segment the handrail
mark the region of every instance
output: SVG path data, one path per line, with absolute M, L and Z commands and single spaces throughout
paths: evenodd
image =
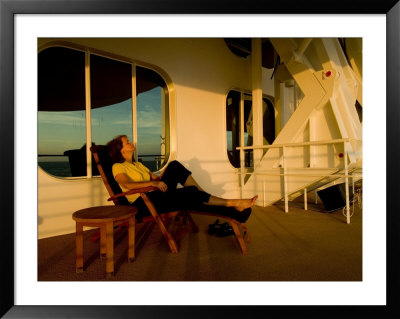
M 295 176 L 314 177 L 325 177 L 323 176 L 330 177 L 352 177 L 350 178 L 358 177 L 362 177 L 362 175 L 358 175 L 350 174 L 352 175 L 334 174 L 328 174 L 330 175 L 322 174 L 302 174 L 296 173 L 298 174 L 293 173 L 291 174 L 285 173 L 287 174 L 281 173 L 269 173 L 265 172 L 255 173 L 248 172 L 243 174 L 248 175 L 257 175 L 276 176 Z M 237 174 L 242 174 L 241 172 L 237 172 Z
M 297 147 L 314 145 L 335 144 L 344 143 L 352 141 L 357 141 L 361 142 L 363 140 L 346 138 L 344 139 L 340 139 L 321 141 L 298 142 L 296 143 L 275 144 L 256 146 L 252 146 L 236 147 L 237 150 L 241 150 L 260 149 L 276 148 L 291 147 Z
M 38 157 L 55 157 L 57 156 L 62 157 L 67 156 L 69 155 L 59 154 L 38 154 Z M 138 155 L 138 157 L 161 157 L 161 158 L 166 156 L 167 155 L 157 154 L 146 154 L 142 155 Z
M 352 178 L 354 184 L 354 178 L 362 177 L 362 171 L 361 174 L 349 174 L 349 170 L 347 157 L 348 153 L 347 146 L 349 142 L 353 141 L 362 142 L 362 140 L 350 138 L 342 138 L 344 139 L 325 140 L 280 144 L 276 144 L 257 146 L 250 146 L 236 147 L 241 153 L 248 150 L 260 149 L 281 148 L 283 151 L 281 157 L 282 158 L 280 167 L 272 169 L 271 171 L 279 169 L 279 171 L 283 169 L 283 173 L 278 172 L 276 173 L 270 173 L 265 171 L 253 172 L 245 171 L 242 160 L 241 162 L 240 171 L 236 172 L 241 175 L 241 192 L 243 189 L 243 175 L 260 175 L 279 176 L 283 176 L 284 182 L 285 212 L 288 212 L 288 195 L 287 176 L 321 177 L 324 178 L 331 177 L 345 178 L 346 190 L 346 206 L 347 212 L 346 214 L 347 224 L 350 224 L 350 216 L 349 193 L 348 186 L 349 188 L 349 178 Z M 325 168 L 323 167 L 319 168 L 315 167 L 311 168 L 307 167 L 287 167 L 285 164 L 285 150 L 290 147 L 300 147 L 318 145 L 340 144 L 343 143 L 344 151 L 344 167 L 329 167 Z M 344 174 L 325 174 L 293 173 L 292 170 L 344 170 Z M 304 196 L 306 197 L 307 188 L 304 188 Z M 359 166 L 352 171 L 361 169 Z M 289 169 L 291 172 L 287 173 Z

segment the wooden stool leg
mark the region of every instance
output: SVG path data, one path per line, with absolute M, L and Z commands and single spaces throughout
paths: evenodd
M 114 273 L 114 237 L 113 226 L 113 222 L 109 222 L 105 224 L 106 240 L 106 269 L 107 275 L 113 275 Z
M 80 223 L 76 222 L 76 272 L 78 273 L 83 272 L 83 225 Z
M 106 233 L 106 229 L 105 227 L 101 227 L 100 230 L 100 258 L 101 260 L 105 258 L 106 256 L 107 247 L 106 246 L 106 240 L 107 236 Z
M 133 217 L 129 219 L 128 234 L 128 261 L 130 262 L 134 261 L 135 257 L 135 217 Z

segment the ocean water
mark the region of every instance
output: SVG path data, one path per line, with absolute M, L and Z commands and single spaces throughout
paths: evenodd
M 72 176 L 70 167 L 69 162 L 38 162 L 38 164 L 43 170 L 52 175 L 62 177 L 70 177 Z
M 54 161 L 44 161 L 42 162 L 38 162 L 38 164 L 43 170 L 52 175 L 59 177 L 72 177 L 72 175 L 70 167 L 69 162 Z M 143 164 L 153 172 L 157 171 L 156 170 L 156 161 L 154 160 L 143 160 Z
M 155 172 L 157 170 L 156 167 L 156 161 L 154 160 L 143 160 L 142 164 L 146 166 L 148 168 L 153 172 Z

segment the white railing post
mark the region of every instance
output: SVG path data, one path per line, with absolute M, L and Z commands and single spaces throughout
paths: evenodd
M 307 188 L 305 188 L 304 191 L 304 210 L 308 210 L 307 203 Z
M 350 213 L 349 194 L 349 184 L 348 169 L 347 150 L 347 144 L 348 143 L 344 142 L 344 155 L 345 173 L 345 181 L 346 207 L 346 218 L 347 224 L 350 224 Z
M 284 145 L 282 148 L 282 160 L 284 179 L 284 189 L 285 207 L 285 213 L 288 213 L 289 208 L 288 207 L 288 198 L 287 181 L 287 170 L 285 158 L 286 148 Z

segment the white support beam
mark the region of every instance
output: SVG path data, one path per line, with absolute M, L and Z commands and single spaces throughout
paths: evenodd
M 288 190 L 287 171 L 287 167 L 285 158 L 286 154 L 286 146 L 282 147 L 282 158 L 283 174 L 284 184 L 283 182 L 284 191 L 285 209 L 285 213 L 288 213 L 289 209 L 288 204 L 288 198 L 289 194 Z
M 261 42 L 261 38 L 253 38 L 252 41 L 251 69 L 252 71 L 252 98 L 253 120 L 253 145 L 263 145 L 263 118 L 262 85 L 262 61 Z M 261 159 L 262 155 L 262 150 L 254 150 L 253 156 L 254 162 L 254 167 L 258 164 Z

